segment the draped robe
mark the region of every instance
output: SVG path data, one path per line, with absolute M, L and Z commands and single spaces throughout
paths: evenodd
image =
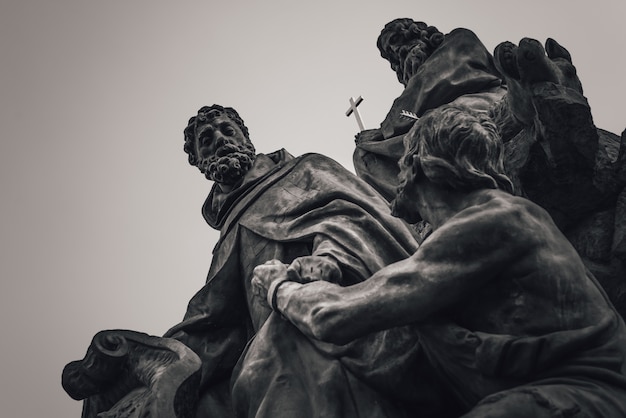
M 409 228 L 400 220 L 391 216 L 387 203 L 373 188 L 329 158 L 316 154 L 307 154 L 297 158 L 283 150 L 267 155 L 260 154 L 241 185 L 227 194 L 214 186 L 203 207 L 203 214 L 209 225 L 222 231 L 213 256 L 206 284 L 190 301 L 183 321 L 167 332 L 166 336 L 177 338 L 195 351 L 203 361 L 198 417 L 274 417 L 279 416 L 318 417 L 403 417 L 416 408 L 427 411 L 441 400 L 431 392 L 435 385 L 430 379 L 414 329 L 407 327 L 376 333 L 343 346 L 335 346 L 307 339 L 290 324 L 271 311 L 261 299 L 252 295 L 250 283 L 254 267 L 270 259 L 277 259 L 289 264 L 295 257 L 310 255 L 327 255 L 337 260 L 343 274 L 340 284 L 347 285 L 361 281 L 386 265 L 407 257 L 417 249 L 417 243 Z M 421 383 L 414 378 L 418 374 L 424 377 L 424 388 L 417 388 Z
M 500 100 L 506 91 L 502 84 L 501 76 L 495 67 L 492 56 L 472 31 L 459 27 L 446 35 L 443 42 L 419 68 L 410 80 L 402 93 L 394 102 L 380 128 L 383 140 L 365 141 L 357 141 L 353 157 L 356 173 L 374 187 L 389 201 L 395 197 L 399 169 L 397 164 L 404 151 L 403 138 L 416 120 L 401 116 L 403 110 L 415 113 L 419 118 L 427 111 L 449 103 L 478 111 L 486 111 L 496 102 Z

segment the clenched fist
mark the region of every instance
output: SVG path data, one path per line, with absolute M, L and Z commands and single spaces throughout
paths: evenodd
M 251 283 L 253 294 L 263 299 L 267 299 L 270 306 L 272 306 L 272 300 L 276 291 L 278 286 L 283 282 L 288 281 L 303 283 L 322 280 L 336 283 L 341 279 L 342 274 L 337 262 L 334 258 L 327 256 L 305 256 L 297 258 L 288 266 L 278 260 L 270 260 L 263 264 L 255 267 Z

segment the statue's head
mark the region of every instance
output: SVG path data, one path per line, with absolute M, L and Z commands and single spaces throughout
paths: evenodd
M 214 105 L 202 107 L 196 116 L 191 117 L 184 131 L 185 142 L 184 150 L 188 155 L 189 164 L 196 166 L 208 179 L 226 185 L 234 185 L 244 176 L 251 167 L 256 156 L 254 147 L 249 138 L 248 130 L 238 113 L 233 108 Z
M 410 192 L 420 188 L 420 182 L 427 180 L 436 186 L 445 190 L 453 190 L 465 192 L 481 189 L 500 189 L 512 193 L 513 187 L 511 180 L 505 175 L 503 160 L 503 146 L 496 125 L 486 114 L 467 110 L 448 105 L 430 111 L 418 120 L 404 138 L 405 152 L 399 163 L 401 171 L 399 177 L 400 182 L 397 195 L 392 204 L 394 215 L 413 223 L 421 219 L 412 206 Z
M 444 34 L 433 26 L 429 26 L 423 22 L 419 22 L 409 18 L 398 18 L 386 24 L 378 38 L 377 45 L 382 57 L 388 61 L 391 65 L 392 69 L 396 72 L 398 79 L 402 84 L 406 85 L 415 69 L 415 65 L 411 65 L 411 74 L 408 74 L 407 57 L 410 57 L 412 61 L 418 66 L 426 60 L 444 40 Z

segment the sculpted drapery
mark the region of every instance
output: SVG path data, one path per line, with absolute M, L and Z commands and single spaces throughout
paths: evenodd
M 404 223 L 390 215 L 388 204 L 371 187 L 332 160 L 317 154 L 309 154 L 296 158 L 283 150 L 269 155 L 258 155 L 254 165 L 240 186 L 228 193 L 213 189 L 203 208 L 204 217 L 210 225 L 221 230 L 221 237 L 215 248 L 207 283 L 190 301 L 184 320 L 165 334 L 181 341 L 194 350 L 202 360 L 201 397 L 198 416 L 229 416 L 235 407 L 238 416 L 290 416 L 285 411 L 299 411 L 298 416 L 360 417 L 364 416 L 401 417 L 416 408 L 426 410 L 441 400 L 430 390 L 437 385 L 431 380 L 414 330 L 406 327 L 373 334 L 343 346 L 322 343 L 305 337 L 292 326 L 275 314 L 251 292 L 250 281 L 254 267 L 274 258 L 288 264 L 297 257 L 308 255 L 329 256 L 337 260 L 343 274 L 340 285 L 348 285 L 360 282 L 384 266 L 409 256 L 418 247 L 415 239 Z M 417 390 L 416 373 L 424 376 L 424 389 Z M 230 385 L 234 388 L 234 400 L 230 399 Z

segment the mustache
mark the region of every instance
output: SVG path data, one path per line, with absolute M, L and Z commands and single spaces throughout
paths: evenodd
M 220 157 L 226 156 L 229 154 L 244 151 L 243 147 L 236 144 L 232 142 L 228 141 L 229 142 L 224 142 L 222 146 L 221 144 L 217 149 L 215 153 L 215 156 L 219 158 Z
M 226 141 L 218 147 L 214 155 L 202 161 L 197 165 L 200 171 L 204 173 L 206 178 L 209 180 L 228 185 L 233 185 L 240 181 L 252 166 L 256 157 L 255 150 L 251 142 L 247 142 L 241 145 Z

